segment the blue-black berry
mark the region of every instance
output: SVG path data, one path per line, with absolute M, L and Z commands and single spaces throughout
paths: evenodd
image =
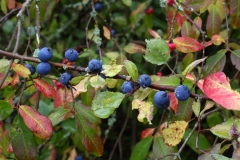
M 94 6 L 96 11 L 101 11 L 102 9 L 102 4 L 100 3 L 95 3 L 95 5 Z
M 121 90 L 122 88 L 122 92 L 126 94 L 132 92 L 134 88 L 134 86 L 133 82 L 129 81 L 125 81 L 122 85 Z
M 167 109 L 169 107 L 170 103 L 170 98 L 167 92 L 165 91 L 158 91 L 154 96 L 154 105 L 159 109 Z
M 72 74 L 67 72 L 66 72 L 62 74 L 61 73 L 60 80 L 60 82 L 63 83 L 61 84 L 66 86 L 70 83 L 69 82 L 72 78 Z
M 48 62 L 50 59 L 51 61 L 51 59 L 53 55 L 52 51 L 48 48 L 46 47 L 45 47 L 41 49 L 38 54 L 38 58 L 43 62 Z
M 102 62 L 96 59 L 92 59 L 88 64 L 88 68 L 90 72 L 94 73 L 98 73 L 102 71 Z
M 67 58 L 69 62 L 75 62 L 78 58 L 78 52 L 74 49 L 68 49 L 65 53 L 65 58 Z
M 51 71 L 51 65 L 47 62 L 42 62 L 38 64 L 37 67 L 37 73 L 41 75 L 46 75 L 50 73 Z
M 190 91 L 188 87 L 184 85 L 179 85 L 175 90 L 175 96 L 178 100 L 183 101 L 187 100 L 190 96 Z
M 83 157 L 81 155 L 77 155 L 79 156 L 76 156 L 74 160 L 83 160 Z
M 31 73 L 32 76 L 34 74 L 36 70 L 34 65 L 30 64 L 26 64 L 25 67 L 27 67 Z
M 145 74 L 144 74 L 140 76 L 138 80 L 139 85 L 143 88 L 149 87 L 150 86 L 152 81 L 151 82 L 151 77 L 149 75 Z

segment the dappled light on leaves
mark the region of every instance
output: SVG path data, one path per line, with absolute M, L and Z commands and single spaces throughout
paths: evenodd
M 188 125 L 188 123 L 184 121 L 176 121 L 174 122 L 170 124 L 169 124 L 168 128 L 163 128 L 162 132 L 163 140 L 164 138 L 164 143 L 168 144 L 170 146 L 174 146 L 178 145 L 181 141 L 185 132 L 186 128 Z

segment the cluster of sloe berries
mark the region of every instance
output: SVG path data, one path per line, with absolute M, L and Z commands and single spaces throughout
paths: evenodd
M 158 91 L 154 96 L 154 105 L 159 109 L 165 109 L 169 107 L 170 103 L 170 98 L 167 92 L 165 91 Z M 187 100 L 190 96 L 190 91 L 188 87 L 184 85 L 180 84 L 175 90 L 175 96 L 179 101 L 183 101 Z M 143 88 L 149 87 L 151 84 L 151 79 L 149 75 L 146 74 L 142 74 L 138 79 L 138 84 Z M 126 94 L 133 92 L 135 88 L 134 83 L 131 81 L 125 81 L 122 85 L 122 92 Z

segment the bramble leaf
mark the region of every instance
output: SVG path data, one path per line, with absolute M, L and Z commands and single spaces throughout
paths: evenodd
M 0 121 L 4 120 L 6 118 L 13 112 L 13 108 L 11 104 L 6 101 L 2 100 L 0 100 Z
M 174 153 L 174 148 L 166 145 L 164 142 L 162 137 L 158 136 L 156 136 L 153 142 L 153 149 L 154 159 L 159 159 L 165 156 L 166 155 L 173 153 Z M 173 157 L 172 156 L 168 156 L 163 159 L 165 160 L 172 160 Z
M 95 115 L 99 117 L 100 118 L 107 118 L 114 113 L 115 109 L 118 108 L 122 101 L 125 96 L 124 94 L 117 92 L 112 92 L 106 91 L 108 92 L 99 92 L 96 94 L 92 103 L 92 109 Z
M 35 157 L 37 153 L 37 144 L 34 138 L 32 133 L 25 124 L 20 116 L 16 116 L 14 120 L 14 124 L 17 125 L 17 128 L 12 127 L 11 134 L 12 138 L 11 143 L 12 141 L 12 146 L 15 157 L 19 160 L 33 160 Z
M 30 107 L 25 105 L 21 105 L 19 108 L 19 112 L 28 128 L 37 136 L 43 139 L 46 139 L 50 137 L 52 133 L 52 124 L 50 120 L 46 117 L 42 115 L 37 111 L 34 109 Z
M 40 92 L 41 90 L 41 92 L 45 97 L 49 98 L 53 98 L 55 95 L 55 89 L 53 87 L 43 80 L 39 79 L 34 79 L 33 82 L 34 80 L 34 85 Z
M 52 124 L 52 126 L 55 126 L 67 118 L 67 116 L 70 112 L 70 109 L 65 109 L 62 107 L 57 107 L 59 108 L 55 108 L 49 116 L 48 114 L 48 117 L 50 120 Z
M 124 61 L 126 69 L 128 73 L 134 81 L 137 81 L 138 77 L 138 71 L 137 67 L 132 61 L 126 60 Z
M 204 79 L 203 88 L 203 90 L 206 95 L 207 96 L 212 99 L 217 103 L 224 107 L 225 108 L 231 110 L 240 110 L 239 103 L 240 105 L 240 94 L 236 91 L 232 90 L 230 85 L 229 80 L 223 72 L 218 72 L 213 74 L 212 74 Z
M 164 140 L 164 144 L 165 143 L 171 146 L 175 146 L 180 143 L 184 135 L 186 128 L 188 125 L 188 123 L 184 121 L 176 121 L 172 123 L 171 123 L 168 128 L 164 128 L 162 131 L 162 135 Z
M 137 52 L 144 54 L 145 54 L 145 52 L 146 48 L 138 44 L 133 43 L 129 43 L 128 45 L 123 48 L 124 51 L 130 54 L 139 53 Z
M 98 136 L 96 132 L 93 128 L 92 124 L 88 121 L 81 115 L 77 112 L 76 115 L 76 119 L 77 125 L 82 142 L 83 145 L 89 153 L 91 153 L 98 157 L 102 155 L 104 150 L 103 142 L 101 138 Z
M 196 40 L 192 38 L 188 37 L 178 37 L 173 39 L 173 43 L 175 44 L 177 50 L 179 50 L 181 52 L 186 53 L 195 52 L 199 51 L 203 49 L 203 45 Z
M 147 137 L 143 139 L 135 145 L 131 154 L 130 160 L 145 160 L 146 157 L 148 153 L 153 140 L 153 137 L 151 136 L 149 137 Z
M 136 99 L 135 98 L 132 102 L 132 110 L 134 109 L 138 109 L 139 111 L 139 113 L 138 118 L 137 116 L 139 122 L 143 122 L 144 118 L 146 118 L 147 119 L 149 124 L 152 124 L 151 121 L 153 118 L 153 113 L 154 107 L 151 101 L 147 101 L 147 102 Z
M 144 57 L 146 60 L 153 64 L 161 65 L 167 63 L 167 62 L 170 57 L 170 52 L 169 47 L 167 43 L 165 40 L 158 38 L 159 39 L 155 39 L 145 40 L 147 44 L 146 53 Z

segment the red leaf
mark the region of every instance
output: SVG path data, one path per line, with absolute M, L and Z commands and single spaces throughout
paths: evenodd
M 107 27 L 103 26 L 104 36 L 105 38 L 110 39 L 111 39 L 111 33 Z
M 153 133 L 155 129 L 153 128 L 148 128 L 144 130 L 141 132 L 141 139 L 152 136 Z
M 55 95 L 55 89 L 50 85 L 46 82 L 40 79 L 34 79 L 33 82 L 34 80 L 34 84 L 37 89 L 42 92 L 45 97 L 49 98 L 53 98 Z
M 15 73 L 13 77 L 11 82 L 11 86 L 15 86 L 13 85 L 20 83 L 20 81 L 19 77 L 17 73 Z
M 8 9 L 11 10 L 15 8 L 16 8 L 16 0 L 8 0 L 6 1 Z
M 204 81 L 205 80 L 201 79 L 197 82 L 198 87 L 203 91 L 203 85 Z
M 143 54 L 145 54 L 145 52 L 146 48 L 140 45 L 133 43 L 129 43 L 128 45 L 123 48 L 125 52 L 126 51 L 128 53 L 133 54 L 139 52 Z
M 175 96 L 174 92 L 169 92 L 168 94 L 170 98 L 170 107 L 174 112 L 176 114 L 178 107 L 178 101 L 176 97 Z
M 38 98 L 38 94 L 40 94 L 40 92 L 35 92 L 30 98 L 29 100 L 32 105 L 36 105 L 37 100 Z
M 223 72 L 218 72 L 213 74 L 212 74 L 204 79 L 203 88 L 203 90 L 206 95 L 207 96 L 212 99 L 217 103 L 224 107 L 224 108 L 234 110 L 240 110 L 240 105 L 239 107 L 240 101 L 240 94 L 236 91 L 232 90 L 230 84 L 229 85 L 229 80 Z
M 213 35 L 211 39 L 211 40 L 213 43 L 213 44 L 217 45 L 221 45 L 223 41 L 224 42 L 226 41 L 219 35 Z
M 196 40 L 192 38 L 188 37 L 180 37 L 173 39 L 173 43 L 175 44 L 177 50 L 178 50 L 184 53 L 196 52 L 201 50 L 203 49 L 203 45 Z
M 19 112 L 28 128 L 37 136 L 43 139 L 46 139 L 50 137 L 52 132 L 52 124 L 50 120 L 46 117 L 42 115 L 37 111 L 34 109 L 30 107 L 25 105 L 21 105 L 19 108 Z
M 28 78 L 31 74 L 30 70 L 24 66 L 25 65 L 13 63 L 12 65 L 12 69 L 20 76 L 25 77 L 23 78 Z
M 4 82 L 2 86 L 1 85 L 1 89 L 5 87 L 12 82 L 12 77 L 8 76 L 7 77 Z M 0 81 L 1 81 L 4 75 L 3 73 L 0 73 Z
M 161 38 L 161 36 L 156 32 L 151 29 L 148 28 L 148 32 L 152 37 L 157 38 Z
M 67 96 L 65 95 L 70 93 L 67 91 L 65 93 L 65 89 L 64 88 L 60 88 L 56 90 L 56 93 L 54 99 L 54 108 L 57 108 L 61 106 L 64 106 L 64 108 L 69 108 L 68 105 L 68 103 L 66 98 Z
M 219 34 L 220 33 L 221 23 L 221 21 L 222 23 L 221 18 L 218 11 L 217 6 L 213 5 L 213 6 L 208 16 L 206 26 L 207 33 L 209 37 L 211 37 L 215 34 Z

